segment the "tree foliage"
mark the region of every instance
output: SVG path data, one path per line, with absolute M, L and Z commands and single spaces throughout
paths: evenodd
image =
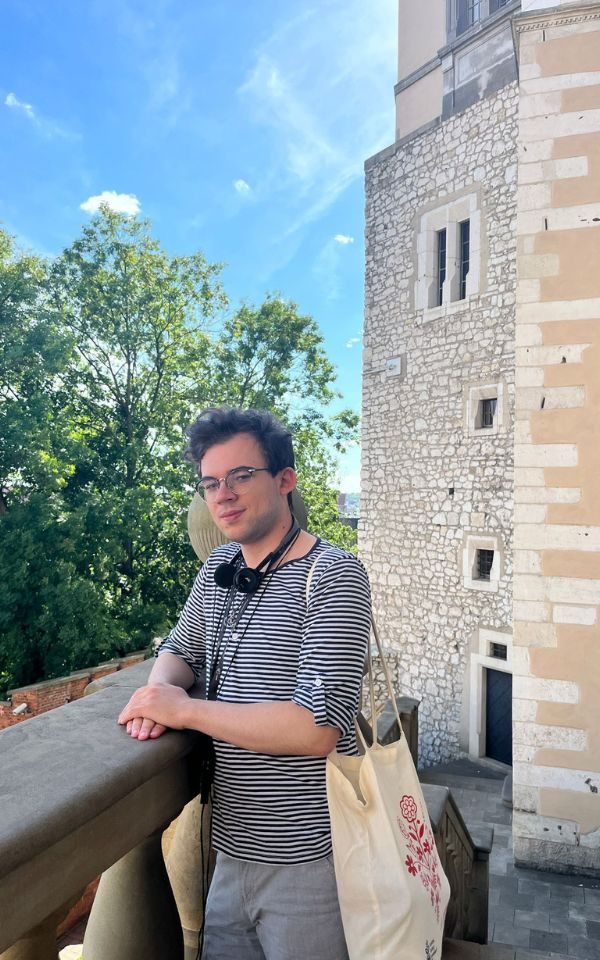
M 217 265 L 209 264 L 200 253 L 170 257 L 152 236 L 149 222 L 103 210 L 53 263 L 16 251 L 7 233 L 0 233 L 0 688 L 58 675 L 142 647 L 169 628 L 187 593 L 198 564 L 187 539 L 185 519 L 192 488 L 192 472 L 182 457 L 185 427 L 204 406 L 227 404 L 271 409 L 288 423 L 296 437 L 300 483 L 314 531 L 352 549 L 355 534 L 338 521 L 331 449 L 340 448 L 356 434 L 356 416 L 349 411 L 328 416 L 335 374 L 316 323 L 283 298 L 270 296 L 257 308 L 245 304 L 229 315 Z

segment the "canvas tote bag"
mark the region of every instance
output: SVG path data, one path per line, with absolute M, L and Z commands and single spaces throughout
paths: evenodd
M 326 766 L 327 789 L 332 831 L 334 864 L 343 923 L 350 960 L 441 960 L 444 919 L 450 893 L 449 884 L 441 866 L 416 770 L 402 729 L 388 669 L 374 623 L 373 632 L 385 673 L 389 695 L 395 710 L 401 735 L 398 741 L 384 746 L 378 745 L 371 649 L 369 645 L 368 670 L 374 745 L 367 746 L 357 724 L 357 734 L 364 746 L 364 756 L 343 756 L 334 751 L 328 756 Z

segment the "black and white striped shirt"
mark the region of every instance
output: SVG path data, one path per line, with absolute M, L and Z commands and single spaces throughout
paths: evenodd
M 336 748 L 342 754 L 356 754 L 354 727 L 370 625 L 370 594 L 367 573 L 354 556 L 319 539 L 306 556 L 286 562 L 266 577 L 246 606 L 234 630 L 227 625 L 220 645 L 223 656 L 217 699 L 231 703 L 294 702 L 312 711 L 316 725 L 333 725 L 342 732 Z M 325 781 L 325 757 L 261 754 L 215 739 L 216 765 L 213 801 L 213 847 L 239 859 L 270 863 L 299 863 L 323 858 L 332 851 Z M 223 623 L 228 591 L 215 585 L 214 572 L 219 563 L 231 560 L 240 546 L 229 543 L 213 552 L 199 573 L 177 625 L 160 647 L 159 654 L 168 650 L 186 661 L 200 679 L 215 661 L 220 619 Z M 305 584 L 312 568 L 308 605 Z M 238 608 L 244 596 L 236 593 L 233 610 Z

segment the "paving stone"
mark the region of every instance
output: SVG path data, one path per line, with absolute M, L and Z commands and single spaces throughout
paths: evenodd
M 529 946 L 534 949 L 568 953 L 568 948 L 567 936 L 563 934 L 544 931 L 543 930 L 531 929 Z
M 489 916 L 493 923 L 515 923 L 515 909 L 510 903 L 500 903 L 490 909 Z
M 581 937 L 568 937 L 569 956 L 578 960 L 600 960 L 600 941 Z
M 600 889 L 592 888 L 584 888 L 584 900 L 586 904 L 592 904 L 590 903 L 600 904 Z
M 574 936 L 587 936 L 586 921 L 582 919 L 572 919 L 565 917 L 556 916 L 553 911 L 550 915 L 550 924 L 549 928 L 551 932 L 567 934 L 567 937 Z
M 517 909 L 528 911 L 531 911 L 535 909 L 535 899 L 532 895 L 520 894 L 516 891 L 514 892 L 502 891 L 500 894 L 500 904 L 510 905 Z
M 530 935 L 531 931 L 527 928 L 516 927 L 515 925 L 506 923 L 495 923 L 494 928 L 493 942 L 508 945 L 527 947 L 531 946 L 530 941 Z
M 573 958 L 567 955 L 559 954 L 553 952 L 549 953 L 545 951 L 527 950 L 523 950 L 517 949 L 515 955 L 515 960 L 573 960 Z
M 490 919 L 494 922 L 514 924 L 515 920 L 515 907 L 510 904 L 500 903 L 489 908 L 489 913 Z
M 582 887 L 564 883 L 562 884 L 553 884 L 550 888 L 550 894 L 551 898 L 556 898 L 567 899 L 575 903 L 584 903 L 584 891 Z
M 570 917 L 570 910 L 571 906 L 576 907 L 569 902 L 570 901 L 554 899 L 550 901 L 551 907 L 551 915 L 556 918 L 569 919 Z
M 495 877 L 492 883 L 490 881 L 490 887 L 503 893 L 518 893 L 518 882 L 516 878 L 512 877 Z
M 521 949 L 517 948 L 515 955 L 515 960 L 549 960 L 550 957 L 554 958 L 560 956 L 556 954 L 550 954 L 544 951 L 539 951 L 527 949 Z M 565 956 L 563 960 L 573 960 Z
M 600 904 L 595 904 L 575 903 L 569 902 L 569 917 L 572 919 L 579 919 L 600 921 Z
M 537 898 L 550 898 L 550 884 L 544 882 L 540 880 L 523 879 L 519 878 L 518 883 L 518 889 L 520 893 L 533 895 Z
M 591 920 L 587 920 L 586 923 L 586 932 L 588 937 L 596 940 L 600 940 L 600 922 Z
M 490 944 L 482 951 L 481 960 L 514 960 L 515 952 L 514 948 L 511 946 L 505 946 L 498 944 Z
M 533 929 L 550 931 L 550 916 L 548 910 L 544 912 L 516 909 L 514 915 L 514 925 L 521 927 L 527 927 Z

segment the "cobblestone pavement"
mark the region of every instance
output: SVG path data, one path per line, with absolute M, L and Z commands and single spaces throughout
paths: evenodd
M 421 780 L 449 786 L 466 823 L 478 820 L 494 825 L 494 842 L 490 858 L 489 949 L 481 952 L 482 960 L 583 960 L 600 960 L 600 880 L 520 868 L 513 864 L 511 812 L 502 802 L 501 795 L 505 772 L 499 765 L 474 764 L 469 761 L 457 761 L 421 772 Z

